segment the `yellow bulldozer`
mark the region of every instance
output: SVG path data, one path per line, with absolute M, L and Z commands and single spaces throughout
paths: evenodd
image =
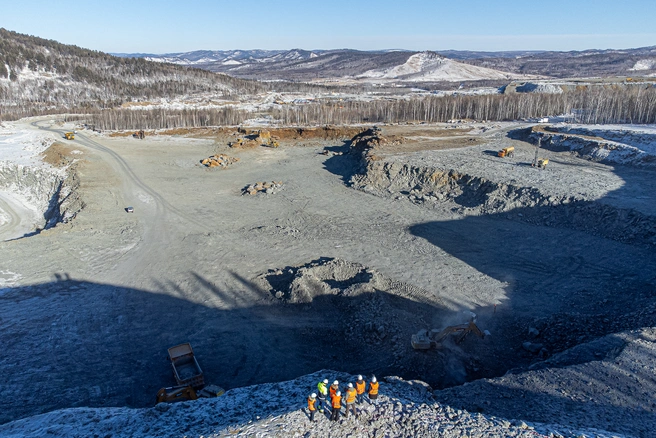
M 74 140 L 75 138 L 74 133 L 72 132 L 66 132 L 64 135 L 65 139 L 70 140 Z

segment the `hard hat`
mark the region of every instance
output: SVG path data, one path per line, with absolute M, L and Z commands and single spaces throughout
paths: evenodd
M 351 383 L 349 383 L 348 386 L 349 388 L 353 388 L 353 384 Z
M 339 383 L 336 379 L 333 383 L 333 385 L 338 385 Z
M 323 382 L 324 384 L 328 384 L 329 383 L 328 379 L 324 379 Z
M 341 392 L 339 391 L 337 391 L 336 394 L 336 396 L 341 396 Z
M 377 380 L 375 376 L 372 378 L 372 382 L 374 382 L 374 384 Z
M 316 393 L 312 393 L 310 397 L 313 399 L 316 398 Z
M 363 376 L 362 375 L 358 375 L 358 380 L 363 380 Z

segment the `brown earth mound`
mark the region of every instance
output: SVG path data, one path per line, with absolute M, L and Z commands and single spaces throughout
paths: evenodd
M 72 154 L 73 148 L 69 146 L 59 142 L 55 142 L 48 148 L 42 153 L 43 161 L 55 167 L 65 167 L 71 164 L 74 159 L 74 155 Z
M 231 157 L 227 155 L 223 154 L 217 154 L 201 160 L 201 164 L 211 168 L 218 167 L 223 169 L 239 161 L 240 159 L 235 157 Z

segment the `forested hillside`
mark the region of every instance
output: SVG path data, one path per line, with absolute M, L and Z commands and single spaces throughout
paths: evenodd
M 114 107 L 124 102 L 176 96 L 205 92 L 217 97 L 231 98 L 238 95 L 255 93 L 265 89 L 262 84 L 202 70 L 169 64 L 150 62 L 137 58 L 120 58 L 103 53 L 40 38 L 21 34 L 0 28 L 0 114 L 3 118 L 69 109 Z

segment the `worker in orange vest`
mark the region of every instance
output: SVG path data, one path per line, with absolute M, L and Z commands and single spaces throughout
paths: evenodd
M 337 391 L 338 393 L 339 387 L 339 383 L 336 379 L 331 386 L 329 388 L 329 392 L 331 400 L 335 395 Z
M 348 383 L 348 388 L 345 395 L 345 406 L 346 410 L 345 417 L 348 418 L 349 410 L 352 410 L 353 416 L 357 418 L 357 413 L 355 405 L 356 401 L 357 393 L 352 383 Z
M 379 384 L 375 376 L 373 376 L 369 386 L 369 390 L 368 395 L 369 399 L 372 404 L 377 404 L 378 393 L 379 389 Z
M 361 404 L 363 400 L 363 395 L 365 391 L 366 383 L 363 379 L 363 375 L 358 375 L 358 380 L 357 380 L 355 385 L 357 396 L 357 404 Z
M 307 403 L 308 401 L 308 408 L 310 416 L 310 421 L 312 422 L 316 421 L 314 418 L 316 410 L 316 406 L 315 405 L 316 401 L 316 397 L 317 397 L 315 393 L 312 393 L 308 398 Z
M 341 408 L 341 399 L 342 399 L 340 391 L 337 391 L 331 400 L 332 404 L 332 408 L 331 419 L 333 421 L 337 421 L 339 418 L 339 416 Z

